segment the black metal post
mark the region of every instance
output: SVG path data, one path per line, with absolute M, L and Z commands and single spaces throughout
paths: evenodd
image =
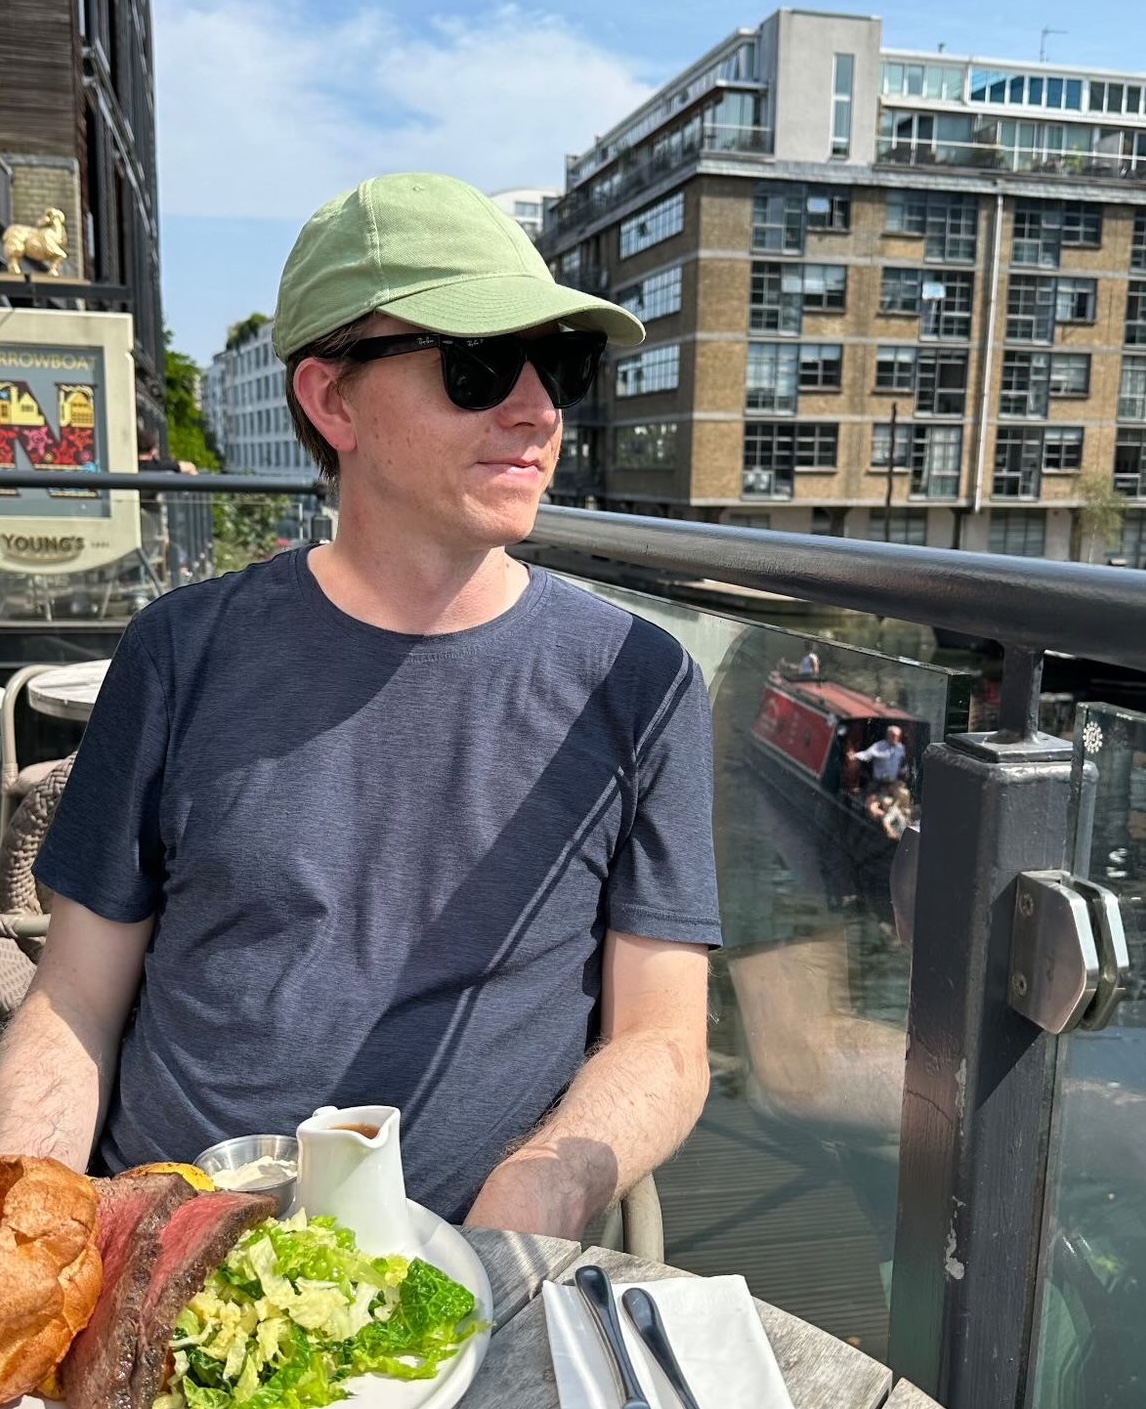
M 1071 744 L 1034 732 L 1041 661 L 1035 652 L 1008 652 L 998 733 L 954 736 L 925 755 L 924 782 L 928 804 L 920 839 L 890 1338 L 890 1364 L 951 1409 L 1019 1409 L 1023 1401 L 1033 1318 L 1056 1047 L 1055 1039 L 1008 1007 L 1012 922 L 1018 873 L 1066 865 L 1070 809 Z
M 890 529 L 896 455 L 897 413 L 897 402 L 893 402 L 890 415 L 889 428 L 888 466 L 886 480 L 884 531 L 883 538 L 885 542 L 890 542 Z

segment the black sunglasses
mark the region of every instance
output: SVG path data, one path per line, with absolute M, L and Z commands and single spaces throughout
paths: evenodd
M 360 339 L 344 355 L 358 363 L 434 348 L 439 349 L 444 386 L 450 401 L 461 409 L 478 412 L 490 409 L 507 400 L 528 360 L 556 409 L 565 409 L 579 402 L 591 388 L 607 339 L 605 333 L 572 330 L 527 339 L 517 334 L 469 338 L 423 332 Z

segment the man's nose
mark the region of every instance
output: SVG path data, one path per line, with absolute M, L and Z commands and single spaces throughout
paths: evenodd
M 561 413 L 555 407 L 532 364 L 527 360 L 509 396 L 495 409 L 499 416 L 511 424 L 529 423 L 550 428 L 559 422 Z

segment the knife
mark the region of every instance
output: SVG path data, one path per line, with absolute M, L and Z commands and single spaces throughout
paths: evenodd
M 654 1358 L 685 1409 L 701 1409 L 681 1370 L 670 1343 L 658 1307 L 650 1294 L 642 1288 L 630 1287 L 622 1294 L 622 1303 L 636 1330 Z
M 574 1281 L 586 1304 L 609 1354 L 623 1397 L 622 1409 L 651 1409 L 639 1382 L 625 1346 L 608 1274 L 598 1265 L 588 1265 L 575 1270 Z

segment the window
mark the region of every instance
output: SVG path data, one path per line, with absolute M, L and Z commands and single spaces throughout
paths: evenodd
M 926 544 L 927 511 L 894 507 L 889 510 L 881 508 L 869 510 L 868 539 L 875 542 L 884 541 L 922 546 Z
M 743 494 L 747 497 L 751 495 L 788 498 L 792 495 L 793 473 L 796 468 L 835 468 L 838 451 L 838 426 L 830 423 L 745 422 Z
M 800 333 L 803 310 L 839 311 L 845 308 L 847 270 L 845 266 L 812 264 L 790 265 L 754 263 L 751 281 L 750 331 Z
M 573 282 L 579 277 L 581 268 L 581 248 L 579 245 L 561 255 L 559 269 L 561 282 Z
M 750 330 L 754 332 L 774 332 L 798 334 L 802 326 L 803 289 L 802 272 L 798 265 L 790 265 L 753 263 L 750 293 Z
M 921 349 L 918 355 L 916 377 L 916 411 L 920 414 L 949 415 L 963 415 L 965 407 L 968 356 L 965 352 L 929 349 Z
M 666 271 L 648 276 L 640 282 L 618 291 L 617 302 L 647 323 L 656 319 L 679 311 L 681 307 L 682 269 L 678 266 Z
M 958 497 L 962 455 L 962 426 L 912 426 L 912 438 L 909 463 L 911 471 L 910 492 L 913 496 L 932 498 L 953 498 Z
M 1082 468 L 1082 459 L 1084 432 L 1082 427 L 1070 427 L 1050 426 L 1044 429 L 1042 466 L 1045 472 L 1076 472 Z
M 846 302 L 847 267 L 843 266 L 815 264 L 806 264 L 802 267 L 803 279 L 803 306 L 805 310 L 838 311 L 844 310 Z
M 1146 357 L 1127 356 L 1123 359 L 1118 407 L 1117 412 L 1119 419 L 1146 421 Z
M 1089 353 L 1053 353 L 1050 359 L 1050 396 L 1056 398 L 1085 397 L 1089 396 L 1090 370 L 1091 361 Z
M 1120 556 L 1129 567 L 1137 569 L 1146 568 L 1146 512 L 1139 509 L 1127 509 L 1123 517 Z
M 1146 281 L 1131 280 L 1128 289 L 1127 307 L 1124 340 L 1127 345 L 1146 345 Z
M 797 345 L 749 342 L 746 383 L 746 404 L 749 409 L 775 413 L 795 413 L 797 402 L 799 351 Z
M 952 498 L 958 495 L 962 456 L 962 426 L 898 424 L 896 428 L 895 443 L 895 467 L 909 470 L 911 475 L 910 494 L 933 498 Z M 873 425 L 871 463 L 874 468 L 887 468 L 891 433 L 890 423 Z
M 1096 283 L 1095 279 L 1059 278 L 1056 282 L 1056 297 L 1055 318 L 1057 323 L 1080 323 L 1091 324 L 1095 321 L 1096 305 Z
M 1139 209 L 1135 214 L 1132 241 L 1130 268 L 1137 271 L 1146 270 L 1146 210 Z
M 1041 511 L 1005 510 L 994 509 L 991 513 L 988 544 L 989 551 L 996 553 L 1032 557 L 1042 557 L 1045 546 L 1045 514 Z
M 624 259 L 680 233 L 684 226 L 684 192 L 677 192 L 620 223 L 619 239 L 620 258 Z
M 799 349 L 799 388 L 806 391 L 835 391 L 841 388 L 843 347 L 837 344 L 800 344 Z
M 973 300 L 973 275 L 968 272 L 937 270 L 932 278 L 923 278 L 920 291 L 921 307 L 920 337 L 966 341 L 970 337 Z
M 675 468 L 677 461 L 677 422 L 622 426 L 616 427 L 614 441 L 614 465 L 616 469 L 633 470 L 659 470 Z
M 1000 428 L 997 432 L 992 495 L 997 497 L 1037 499 L 1041 486 L 1042 450 L 1043 432 L 1038 428 Z
M 850 54 L 835 54 L 834 59 L 831 156 L 837 158 L 847 158 L 850 152 L 852 117 L 852 101 L 854 70 L 854 56 Z
M 1053 339 L 1057 305 L 1056 282 L 1053 278 L 1027 275 L 1012 275 L 1009 281 L 1006 338 L 1018 341 L 1050 343 Z
M 882 346 L 877 349 L 876 375 L 875 390 L 886 391 L 913 392 L 915 387 L 915 373 L 916 351 L 914 347 Z
M 1062 246 L 1067 247 L 1097 248 L 1101 246 L 1102 226 L 1102 206 L 1076 201 L 1063 202 L 1062 211 Z
M 914 235 L 922 235 L 926 233 L 927 211 L 927 195 L 924 191 L 888 191 L 885 203 L 885 230 L 890 233 Z
M 1008 350 L 1004 353 L 999 410 L 1002 417 L 1047 417 L 1050 391 L 1050 354 L 1043 352 L 1037 353 Z
M 930 261 L 974 263 L 976 256 L 979 202 L 976 196 L 928 194 L 926 222 L 925 259 Z
M 1119 427 L 1116 439 L 1114 470 L 1114 488 L 1119 492 L 1130 497 L 1146 497 L 1146 430 Z
M 907 268 L 884 268 L 882 272 L 880 302 L 880 313 L 918 313 L 923 273 L 921 269 Z
M 618 361 L 615 368 L 615 396 L 621 398 L 674 389 L 678 386 L 679 372 L 679 345 L 671 344 L 646 350 L 635 356 L 624 358 Z
M 761 181 L 756 187 L 753 206 L 752 250 L 762 252 L 792 254 L 803 254 L 806 199 L 803 187 L 783 186 Z
M 1014 264 L 1058 268 L 1062 236 L 1062 211 L 1057 202 L 1018 201 L 1015 208 L 1012 259 Z
M 836 232 L 847 232 L 850 228 L 850 218 L 851 198 L 850 191 L 840 191 L 830 188 L 810 188 L 806 200 L 806 225 L 809 230 Z
M 888 191 L 885 204 L 885 229 L 888 233 L 925 236 L 925 260 L 941 262 L 974 262 L 976 255 L 979 202 L 978 197 L 912 190 Z
M 1081 469 L 1084 433 L 1081 427 L 1048 427 L 1000 428 L 997 434 L 992 494 L 996 497 L 1035 498 L 1039 496 L 1042 472 L 1075 472 Z

